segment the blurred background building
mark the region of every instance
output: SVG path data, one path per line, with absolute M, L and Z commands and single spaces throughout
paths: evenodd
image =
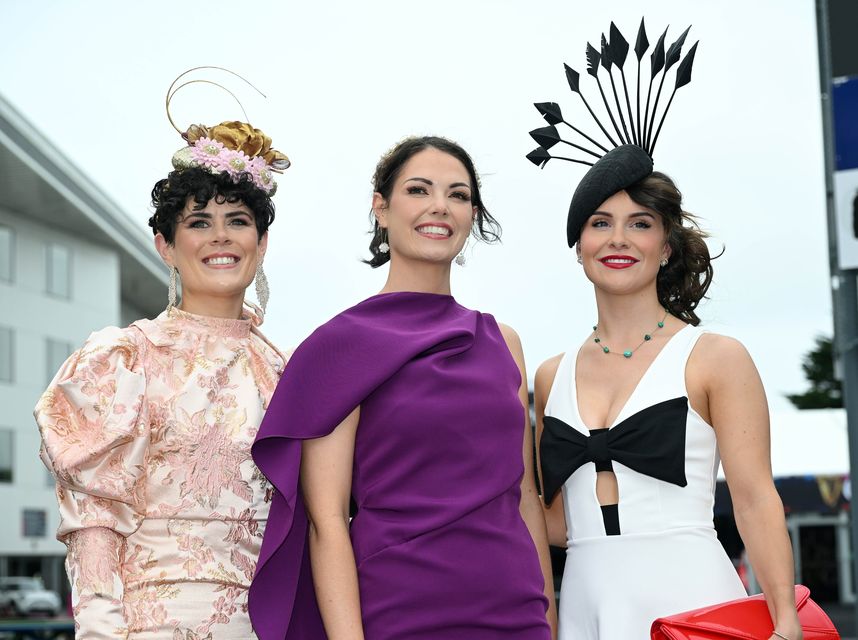
M 33 406 L 63 361 L 95 330 L 108 325 L 125 326 L 137 318 L 156 316 L 166 305 L 167 271 L 153 247 L 151 236 L 147 236 L 116 203 L 110 200 L 0 96 L 0 317 L 0 506 L 0 576 L 41 576 L 48 587 L 66 596 L 68 589 L 63 566 L 65 546 L 54 539 L 59 520 L 53 479 L 38 459 L 40 438 L 32 416 Z

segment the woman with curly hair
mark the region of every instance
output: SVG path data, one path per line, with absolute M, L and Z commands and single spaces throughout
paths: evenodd
M 259 331 L 263 313 L 245 304 L 245 291 L 255 277 L 259 302 L 266 305 L 267 289 L 262 264 L 274 215 L 272 171 L 289 166 L 286 157 L 271 149 L 269 137 L 243 123 L 231 122 L 211 128 L 192 126 L 184 136 L 190 142 L 173 157 L 174 170 L 151 191 L 154 213 L 150 219 L 157 250 L 171 271 L 168 308 L 153 320 L 141 319 L 124 328 L 109 327 L 96 332 L 64 363 L 34 411 L 42 435 L 42 459 L 55 476 L 62 520 L 57 537 L 68 545 L 67 568 L 72 587 L 77 638 L 254 638 L 247 610 L 247 592 L 255 567 L 268 510 L 269 486 L 250 458 L 250 448 L 286 360 Z

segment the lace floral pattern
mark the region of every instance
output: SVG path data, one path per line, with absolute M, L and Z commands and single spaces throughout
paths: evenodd
M 286 360 L 257 331 L 255 317 L 238 320 L 203 318 L 174 309 L 152 321 L 141 320 L 126 329 L 109 328 L 96 333 L 63 366 L 38 403 L 35 414 L 42 438 L 41 458 L 58 479 L 57 493 L 62 519 L 57 536 L 68 544 L 67 568 L 72 584 L 77 638 L 155 638 L 191 640 L 210 638 L 252 638 L 246 598 L 262 539 L 270 500 L 270 486 L 251 460 L 250 448 Z

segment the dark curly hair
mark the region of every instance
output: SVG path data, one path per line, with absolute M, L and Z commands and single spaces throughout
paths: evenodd
M 700 325 L 700 319 L 695 312 L 697 305 L 704 297 L 712 281 L 713 271 L 711 261 L 721 255 L 711 257 L 705 239 L 709 235 L 700 229 L 695 216 L 682 210 L 682 195 L 671 178 L 660 172 L 654 172 L 625 190 L 630 198 L 638 204 L 654 211 L 661 216 L 671 251 L 667 265 L 660 270 L 657 277 L 657 296 L 662 306 L 673 315 L 694 326 Z
M 176 226 L 190 198 L 195 202 L 194 210 L 202 210 L 213 198 L 219 203 L 227 202 L 232 203 L 240 202 L 247 206 L 253 213 L 258 235 L 260 240 L 273 222 L 275 215 L 274 204 L 266 193 L 254 185 L 251 174 L 242 173 L 236 183 L 226 171 L 216 175 L 197 167 L 170 172 L 167 178 L 158 181 L 151 192 L 151 203 L 155 210 L 148 222 L 154 234 L 161 233 L 169 244 L 173 244 Z
M 469 176 L 471 185 L 471 203 L 476 209 L 475 223 L 472 228 L 472 237 L 490 243 L 500 241 L 501 225 L 490 214 L 482 201 L 479 181 L 474 164 L 468 153 L 458 144 L 446 138 L 435 136 L 422 136 L 420 137 L 408 137 L 397 144 L 379 160 L 372 180 L 374 192 L 378 193 L 388 202 L 394 185 L 407 161 L 419 152 L 429 148 L 433 148 L 453 156 L 463 164 Z M 371 232 L 373 236 L 369 246 L 373 258 L 363 261 L 375 269 L 389 261 L 391 253 L 379 251 L 379 246 L 387 240 L 387 231 L 379 225 L 371 209 L 370 216 L 373 227 Z

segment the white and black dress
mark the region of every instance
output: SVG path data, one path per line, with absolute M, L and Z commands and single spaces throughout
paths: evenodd
M 690 353 L 703 331 L 690 325 L 675 333 L 652 363 L 609 429 L 590 430 L 579 415 L 575 374 L 577 352 L 567 352 L 561 360 L 546 405 L 541 450 L 543 477 L 548 497 L 561 486 L 567 527 L 567 557 L 559 604 L 559 640 L 648 640 L 654 618 L 746 596 L 734 567 L 717 539 L 713 523 L 714 490 L 720 461 L 714 430 L 688 405 L 685 372 Z M 619 498 L 617 507 L 602 508 L 595 493 L 598 470 L 612 470 L 617 479 Z

